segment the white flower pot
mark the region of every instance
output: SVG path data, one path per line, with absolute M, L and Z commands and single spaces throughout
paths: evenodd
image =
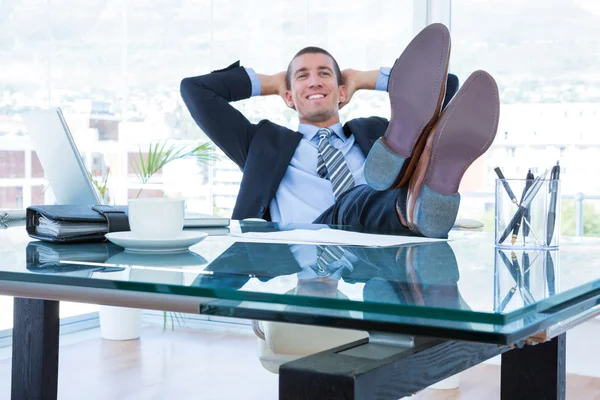
M 119 307 L 105 306 L 100 306 L 99 314 L 100 318 L 100 322 L 101 338 L 109 340 L 131 340 L 138 339 L 141 333 L 142 313 L 142 309 L 136 309 Z

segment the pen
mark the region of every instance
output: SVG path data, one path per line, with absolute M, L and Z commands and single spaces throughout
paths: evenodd
M 504 309 L 508 304 L 512 298 L 517 289 L 517 285 L 515 285 L 515 286 L 511 288 L 505 297 L 502 301 L 498 308 L 498 312 L 502 312 Z
M 522 261 L 524 273 L 525 286 L 528 287 L 530 286 L 530 259 L 529 255 L 525 250 L 522 255 Z
M 498 243 L 503 243 L 504 241 L 509 235 L 513 230 L 517 220 L 518 219 L 522 218 L 524 211 L 531 203 L 541 187 L 545 178 L 548 173 L 548 169 L 545 172 L 536 178 L 532 185 L 530 189 L 525 196 L 517 211 L 507 226 L 500 238 Z
M 517 257 L 514 251 L 511 251 L 511 262 L 513 267 L 517 272 L 517 274 L 520 269 L 520 268 Z
M 525 218 L 525 210 L 522 217 L 523 218 L 519 218 L 516 222 L 514 227 L 512 236 L 511 240 L 511 244 L 514 245 L 518 237 L 519 227 L 520 229 L 522 219 Z M 531 187 L 532 181 L 528 180 L 531 173 L 530 169 L 526 177 L 526 181 L 522 194 L 520 202 L 522 203 L 525 196 L 529 188 Z M 523 227 L 523 231 L 525 231 L 525 227 L 529 228 L 527 222 Z M 526 211 L 528 211 L 527 207 Z
M 525 305 L 530 304 L 535 302 L 535 301 L 529 290 L 528 285 L 524 278 L 525 270 L 520 268 L 516 254 L 514 252 L 511 252 L 511 257 L 513 268 L 515 268 L 518 277 L 517 284 L 521 297 Z
M 528 223 L 530 220 L 530 214 L 531 212 L 530 207 L 527 207 L 524 212 L 523 217 L 525 219 L 525 223 L 523 226 L 523 236 L 526 238 L 529 234 L 529 232 L 530 228 Z M 531 186 L 535 178 L 530 168 L 529 170 L 526 177 L 526 190 L 528 190 Z
M 546 277 L 548 285 L 548 292 L 549 296 L 555 295 L 555 269 L 551 253 L 550 251 L 546 251 L 546 266 L 545 264 L 546 271 Z
M 547 218 L 547 245 L 549 246 L 552 241 L 553 233 L 555 226 L 556 214 L 556 210 L 558 191 L 558 182 L 560 171 L 559 161 L 552 169 L 550 180 L 550 201 L 549 210 Z
M 525 286 L 521 288 L 520 293 L 524 303 L 526 305 L 530 304 L 535 303 L 535 300 L 528 288 Z
M 497 311 L 502 312 L 508 304 L 512 298 L 517 289 L 518 285 L 518 271 L 515 271 L 512 261 L 508 257 L 504 252 L 498 249 L 497 251 L 503 263 L 509 271 L 513 279 L 517 283 L 509 291 L 499 305 Z
M 511 252 L 511 256 L 510 258 L 503 252 L 499 250 L 498 253 L 503 262 L 511 274 L 516 285 L 511 288 L 496 310 L 502 312 L 508 304 L 517 290 L 518 290 L 525 305 L 534 303 L 535 301 L 529 290 L 529 285 L 524 276 L 527 272 L 520 267 L 517 256 L 514 251 Z M 529 262 L 529 257 L 527 254 L 527 262 Z
M 513 232 L 511 240 L 511 244 L 514 245 L 517 240 L 518 236 L 518 233 L 520 228 L 523 215 L 521 215 L 521 217 L 516 220 L 514 225 Z
M 511 189 L 500 168 L 496 167 L 494 170 L 504 187 L 509 197 L 514 204 L 518 204 L 517 198 L 516 197 L 514 193 Z
M 503 263 L 510 273 L 512 277 L 515 282 L 518 282 L 518 270 L 516 270 L 513 263 L 509 257 L 503 252 L 499 250 L 498 252 L 503 262 Z

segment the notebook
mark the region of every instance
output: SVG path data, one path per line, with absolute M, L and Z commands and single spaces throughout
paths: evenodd
M 81 156 L 74 142 L 71 134 L 60 108 L 52 108 L 45 110 L 32 112 L 22 115 L 24 123 L 27 129 L 34 148 L 57 200 L 57 204 L 74 205 L 90 205 L 103 204 L 101 197 L 89 177 Z M 204 227 L 223 227 L 230 225 L 230 219 L 225 217 L 219 217 L 193 212 L 186 212 L 184 224 L 185 228 Z

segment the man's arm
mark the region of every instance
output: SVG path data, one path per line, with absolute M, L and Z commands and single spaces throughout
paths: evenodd
M 389 74 L 389 68 L 382 68 L 377 70 L 363 71 L 351 69 L 345 69 L 342 73 L 342 79 L 348 91 L 346 101 L 339 104 L 340 109 L 350 102 L 351 98 L 357 90 L 387 90 L 387 86 Z
M 234 66 L 224 70 L 200 76 L 183 79 L 180 86 L 181 95 L 187 107 L 196 123 L 219 148 L 242 169 L 244 167 L 250 144 L 251 139 L 256 128 L 245 116 L 228 103 L 251 97 L 252 88 L 248 73 L 241 67 Z
M 284 99 L 285 99 L 284 95 L 286 90 L 286 71 L 271 75 L 257 74 L 260 84 L 260 96 L 274 95 L 278 95 Z

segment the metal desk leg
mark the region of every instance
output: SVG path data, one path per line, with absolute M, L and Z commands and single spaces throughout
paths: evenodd
M 502 354 L 501 373 L 501 399 L 506 400 L 530 399 L 543 400 L 564 400 L 566 396 L 566 332 L 549 341 L 533 346 L 526 346 L 521 349 L 515 349 Z
M 59 336 L 59 301 L 54 301 L 19 298 L 14 298 L 14 312 L 12 366 L 11 396 L 12 400 L 57 400 Z

